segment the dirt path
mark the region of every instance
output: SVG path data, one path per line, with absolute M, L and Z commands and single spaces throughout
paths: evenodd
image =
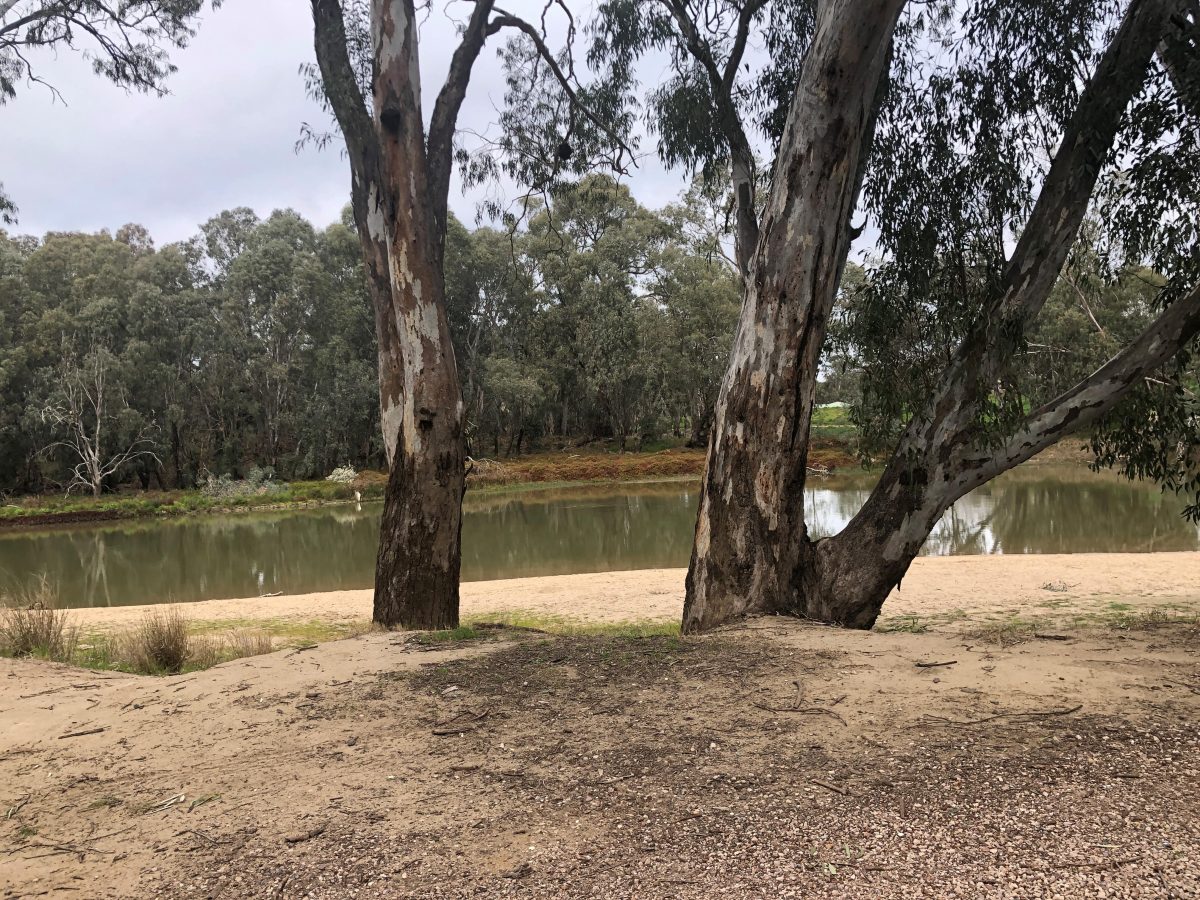
M 699 639 L 562 637 L 508 631 L 491 641 L 433 651 L 406 635 L 376 634 L 234 662 L 178 679 L 99 675 L 36 662 L 0 660 L 0 897 L 496 897 L 563 898 L 1194 897 L 1200 894 L 1200 632 L 1192 625 L 1031 641 L 1004 647 L 955 633 L 861 633 L 761 619 Z
M 900 590 L 893 593 L 883 610 L 885 619 L 911 615 L 935 622 L 951 620 L 967 612 L 972 617 L 1102 617 L 1112 612 L 1163 609 L 1200 613 L 1200 552 L 1170 553 L 923 557 L 915 561 Z M 669 569 L 528 578 L 463 584 L 462 605 L 464 617 L 480 617 L 517 610 L 541 617 L 556 617 L 587 623 L 623 621 L 678 620 L 682 608 L 684 569 Z M 291 619 L 336 622 L 370 620 L 371 592 L 361 590 L 191 603 L 182 607 L 189 618 L 211 622 L 263 619 Z M 109 607 L 76 610 L 78 621 L 86 627 L 119 627 L 139 620 L 146 607 Z

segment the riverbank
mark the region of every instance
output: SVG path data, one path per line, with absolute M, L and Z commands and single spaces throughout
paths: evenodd
M 953 625 L 1022 627 L 1026 623 L 1127 627 L 1145 616 L 1200 616 L 1200 552 L 1169 553 L 1048 554 L 928 557 L 915 560 L 903 583 L 886 602 L 878 629 L 919 631 Z M 522 622 L 563 630 L 624 623 L 671 624 L 678 622 L 683 602 L 685 569 L 653 569 L 463 583 L 461 590 L 462 617 L 465 622 L 496 621 Z M 306 625 L 316 635 L 323 626 L 332 629 L 366 628 L 371 618 L 371 590 L 348 590 L 284 596 L 202 601 L 177 606 L 189 620 L 208 630 L 223 626 L 292 628 Z M 85 630 L 117 630 L 136 624 L 153 606 L 121 606 L 70 610 L 71 620 Z
M 17 498 L 0 506 L 0 527 L 31 527 L 131 519 L 303 508 L 354 502 L 357 496 L 363 500 L 382 500 L 387 481 L 384 472 L 360 472 L 353 482 L 301 481 L 267 485 L 239 495 L 211 495 L 200 490 L 127 492 L 95 497 L 46 495 Z M 475 459 L 466 480 L 472 494 L 545 485 L 568 486 L 701 476 L 706 455 L 699 449 L 673 449 L 652 453 L 542 453 L 502 460 Z M 833 469 L 857 464 L 847 444 L 824 440 L 821 447 L 813 451 L 813 464 Z
M 101 898 L 295 898 L 643 897 L 652 900 L 807 898 L 1191 897 L 1200 891 L 1200 811 L 1194 796 L 1200 769 L 1200 631 L 1182 612 L 1197 600 L 1199 554 L 1099 557 L 1006 557 L 919 560 L 891 609 L 889 631 L 855 632 L 781 619 L 754 620 L 697 638 L 606 628 L 628 615 L 677 616 L 681 584 L 678 570 L 466 584 L 464 610 L 496 620 L 524 608 L 592 622 L 564 635 L 480 628 L 473 639 L 382 633 L 287 649 L 168 679 L 92 672 L 28 660 L 0 660 L 0 896 L 77 895 Z M 244 601 L 240 613 L 305 616 L 326 601 L 329 615 L 359 616 L 367 598 L 359 596 Z M 1106 607 L 1125 620 L 1016 635 L 998 627 L 1028 610 L 1058 617 Z M 131 610 L 95 610 L 91 622 L 117 625 Z M 215 617 L 218 606 L 193 603 L 188 609 Z

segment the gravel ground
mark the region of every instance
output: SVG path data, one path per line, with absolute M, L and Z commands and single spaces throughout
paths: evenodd
M 277 822 L 224 819 L 220 828 L 186 839 L 144 874 L 143 895 L 170 898 L 314 897 L 761 898 L 1049 898 L 1200 897 L 1200 695 L 1194 630 L 1115 639 L 1120 661 L 1103 645 L 1039 644 L 1003 651 L 899 635 L 901 662 L 892 668 L 879 640 L 797 626 L 690 642 L 671 640 L 526 639 L 471 659 L 445 659 L 310 700 L 295 727 L 354 727 L 342 754 L 377 766 L 377 787 L 338 779 L 342 760 L 332 754 L 323 773 L 327 804 L 293 819 L 284 833 Z M 421 758 L 381 752 L 368 734 L 410 719 L 418 701 L 430 744 Z M 932 654 L 945 667 L 913 667 L 912 658 Z M 979 675 L 966 671 L 965 653 L 978 654 Z

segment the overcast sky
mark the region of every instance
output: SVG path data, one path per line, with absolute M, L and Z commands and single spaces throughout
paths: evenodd
M 0 108 L 0 182 L 21 211 L 16 232 L 39 235 L 50 230 L 113 230 L 130 221 L 146 225 L 159 245 L 192 236 L 200 223 L 224 209 L 248 205 L 264 216 L 277 208 L 293 207 L 319 226 L 334 221 L 348 199 L 349 171 L 338 148 L 293 150 L 302 123 L 324 124 L 326 116 L 306 97 L 298 66 L 313 59 L 311 14 L 306 0 L 228 0 L 218 12 L 207 12 L 190 47 L 173 55 L 178 68 L 166 98 L 127 93 L 93 74 L 87 62 L 75 53 L 42 54 L 34 59 L 38 72 L 62 92 L 65 104 L 40 85 L 22 86 L 17 99 Z M 479 58 L 459 123 L 478 131 L 494 120 L 505 87 L 494 37 Z M 435 11 L 422 27 L 421 48 L 425 113 L 427 117 L 457 40 L 452 23 Z M 639 201 L 654 208 L 675 199 L 683 188 L 684 173 L 664 173 L 656 160 L 646 159 L 630 182 Z M 450 205 L 466 223 L 474 223 L 476 197 L 464 197 L 458 183 L 451 187 Z M 543 0 L 515 0 L 505 5 L 514 12 L 537 19 Z

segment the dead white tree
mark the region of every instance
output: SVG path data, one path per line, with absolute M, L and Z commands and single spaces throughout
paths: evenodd
M 41 410 L 41 421 L 67 436 L 46 446 L 43 452 L 61 448 L 79 461 L 71 467 L 72 477 L 66 488 L 68 494 L 75 488 L 88 488 L 96 498 L 101 494 L 104 481 L 134 459 L 147 456 L 161 463 L 153 448 L 155 443 L 149 436 L 156 428 L 152 422 L 141 426 L 128 443 L 121 442 L 122 449 L 113 453 L 110 448 L 118 412 L 129 408 L 123 391 L 110 383 L 111 354 L 101 348 L 91 352 L 81 361 L 69 356 L 62 363 L 57 398 Z

